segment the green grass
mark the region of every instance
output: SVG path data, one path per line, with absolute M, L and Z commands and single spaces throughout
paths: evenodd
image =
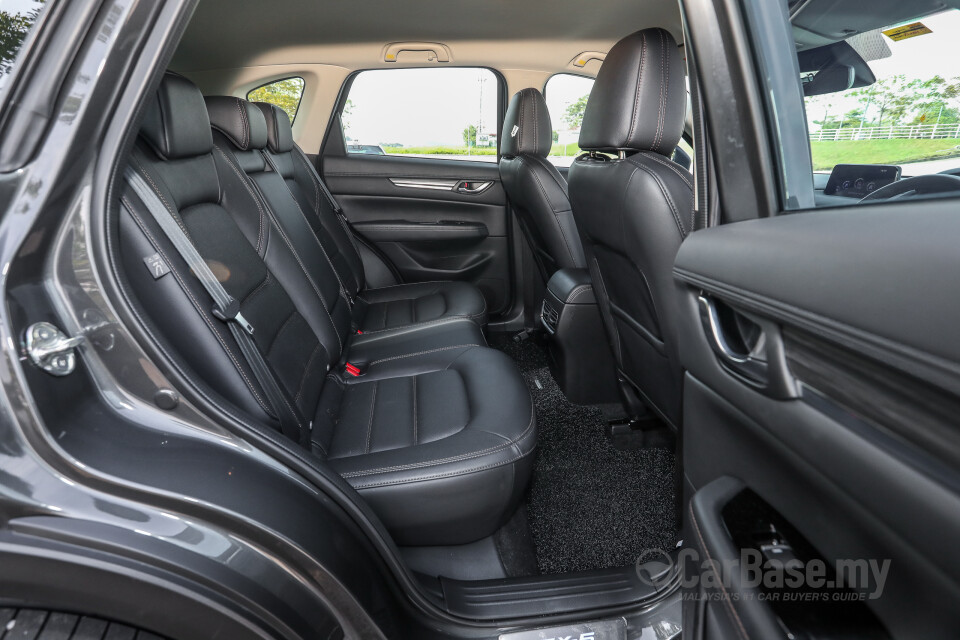
M 811 141 L 811 148 L 814 170 L 830 170 L 837 164 L 897 164 L 954 157 L 960 156 L 960 149 L 955 148 L 960 144 L 960 139 L 894 139 L 888 140 L 826 141 Z
M 550 154 L 552 156 L 575 156 L 580 155 L 581 151 L 577 143 L 569 143 L 565 145 L 557 144 L 555 143 L 552 148 Z
M 486 147 L 468 149 L 467 147 L 441 146 L 426 146 L 422 147 L 384 147 L 384 151 L 389 154 L 444 155 L 469 155 L 473 156 L 488 155 L 496 155 L 497 151 L 494 147 L 484 148 Z
M 482 147 L 469 149 L 461 146 L 423 146 L 419 147 L 382 147 L 387 154 L 434 155 L 470 155 L 474 156 L 485 155 L 496 155 L 496 148 L 490 147 Z M 554 156 L 575 156 L 582 153 L 575 142 L 565 145 L 554 144 L 550 154 Z

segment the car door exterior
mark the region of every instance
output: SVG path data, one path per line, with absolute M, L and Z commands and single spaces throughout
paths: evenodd
M 674 272 L 685 307 L 682 359 L 686 371 L 683 412 L 684 508 L 685 638 L 949 637 L 960 623 L 960 557 L 953 544 L 960 533 L 957 411 L 960 388 L 960 340 L 955 327 L 960 314 L 955 278 L 960 262 L 955 240 L 960 231 L 956 199 L 901 200 L 812 210 L 814 189 L 796 58 L 786 2 L 684 0 L 688 64 L 699 73 L 721 225 L 693 233 L 680 249 Z

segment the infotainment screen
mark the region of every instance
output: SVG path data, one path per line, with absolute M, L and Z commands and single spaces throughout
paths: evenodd
M 824 191 L 826 195 L 854 198 L 862 198 L 882 187 L 897 181 L 901 174 L 901 167 L 892 165 L 869 165 L 839 164 L 834 167 Z

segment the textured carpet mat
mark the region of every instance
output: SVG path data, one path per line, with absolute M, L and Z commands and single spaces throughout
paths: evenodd
M 532 341 L 513 343 L 509 336 L 494 334 L 489 342 L 516 360 L 532 393 L 537 413 L 538 445 L 532 483 L 527 502 L 529 528 L 534 542 L 540 573 L 548 574 L 631 565 L 646 549 L 673 549 L 678 536 L 674 504 L 675 455 L 666 449 L 645 449 L 623 450 L 614 447 L 606 435 L 606 421 L 600 408 L 579 406 L 568 402 L 549 372 L 545 351 Z

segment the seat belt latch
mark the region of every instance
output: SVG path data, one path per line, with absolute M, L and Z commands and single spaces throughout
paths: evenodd
M 254 332 L 254 327 L 244 318 L 240 312 L 240 304 L 236 299 L 232 299 L 230 303 L 224 308 L 214 307 L 212 314 L 219 319 L 225 322 L 235 322 L 249 334 L 252 335 Z
M 358 377 L 362 375 L 362 372 L 360 368 L 353 364 L 348 362 L 344 365 L 345 372 L 349 375 L 354 377 Z

